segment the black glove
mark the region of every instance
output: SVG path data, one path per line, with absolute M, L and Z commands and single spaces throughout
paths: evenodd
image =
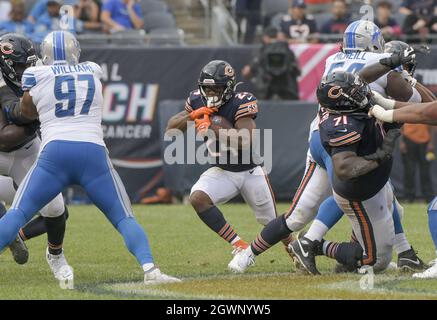
M 374 160 L 380 163 L 391 159 L 395 148 L 396 142 L 396 141 L 399 137 L 401 134 L 400 129 L 392 129 L 390 130 L 389 130 L 384 138 L 383 142 L 381 147 L 377 149 L 375 153 L 369 155 L 363 156 L 367 160 Z
M 390 69 L 394 69 L 400 66 L 410 62 L 415 58 L 415 51 L 413 48 L 409 48 L 403 50 L 399 52 L 394 52 L 390 57 L 384 58 L 379 60 L 379 63 L 390 68 Z

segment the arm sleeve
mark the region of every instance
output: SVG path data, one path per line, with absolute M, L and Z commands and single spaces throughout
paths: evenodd
M 241 118 L 245 117 L 249 117 L 253 119 L 255 119 L 257 115 L 258 111 L 258 105 L 257 100 L 254 96 L 251 100 L 245 99 L 239 105 L 237 108 L 236 113 L 235 111 L 234 121 L 236 121 Z

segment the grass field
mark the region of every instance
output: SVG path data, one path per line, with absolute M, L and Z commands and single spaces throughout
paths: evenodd
M 75 290 L 61 290 L 50 272 L 45 260 L 45 236 L 29 241 L 30 259 L 25 266 L 15 265 L 8 250 L 0 256 L 0 299 L 160 299 L 164 298 L 187 299 L 353 299 L 437 299 L 437 280 L 414 280 L 408 275 L 393 271 L 375 277 L 374 290 L 362 290 L 359 286 L 360 275 L 336 275 L 331 272 L 335 262 L 324 257 L 317 258 L 322 276 L 312 277 L 295 272 L 281 244 L 259 257 L 247 274 L 235 275 L 228 273 L 227 265 L 231 258 L 231 247 L 205 227 L 190 207 L 181 205 L 161 206 L 136 206 L 134 210 L 137 218 L 147 231 L 156 261 L 163 271 L 184 278 L 183 283 L 144 287 L 141 283 L 143 275 L 134 258 L 125 250 L 122 239 L 96 208 L 89 206 L 70 206 L 70 217 L 68 221 L 65 243 L 66 254 L 75 271 Z M 405 205 L 404 226 L 410 241 L 425 261 L 433 259 L 435 255 L 427 226 L 426 205 Z M 260 229 L 248 207 L 242 204 L 223 205 L 223 212 L 244 239 L 251 240 Z M 345 218 L 328 234 L 327 239 L 348 240 L 350 233 L 349 222 Z M 288 204 L 279 204 L 280 212 L 286 211 Z

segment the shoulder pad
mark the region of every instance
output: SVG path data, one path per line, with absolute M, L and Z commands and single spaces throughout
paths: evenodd
M 235 121 L 243 117 L 248 117 L 255 118 L 258 112 L 258 103 L 256 98 L 253 94 L 246 92 L 239 92 L 241 93 L 236 93 L 234 96 L 234 103 L 236 106 Z

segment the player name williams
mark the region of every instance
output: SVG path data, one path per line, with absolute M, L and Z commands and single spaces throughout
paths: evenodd
M 167 315 L 190 315 L 196 318 L 202 313 L 205 313 L 211 315 L 267 315 L 271 314 L 270 305 L 211 305 L 208 307 L 182 306 L 178 306 L 174 303 L 173 306 L 168 306 L 166 312 Z

